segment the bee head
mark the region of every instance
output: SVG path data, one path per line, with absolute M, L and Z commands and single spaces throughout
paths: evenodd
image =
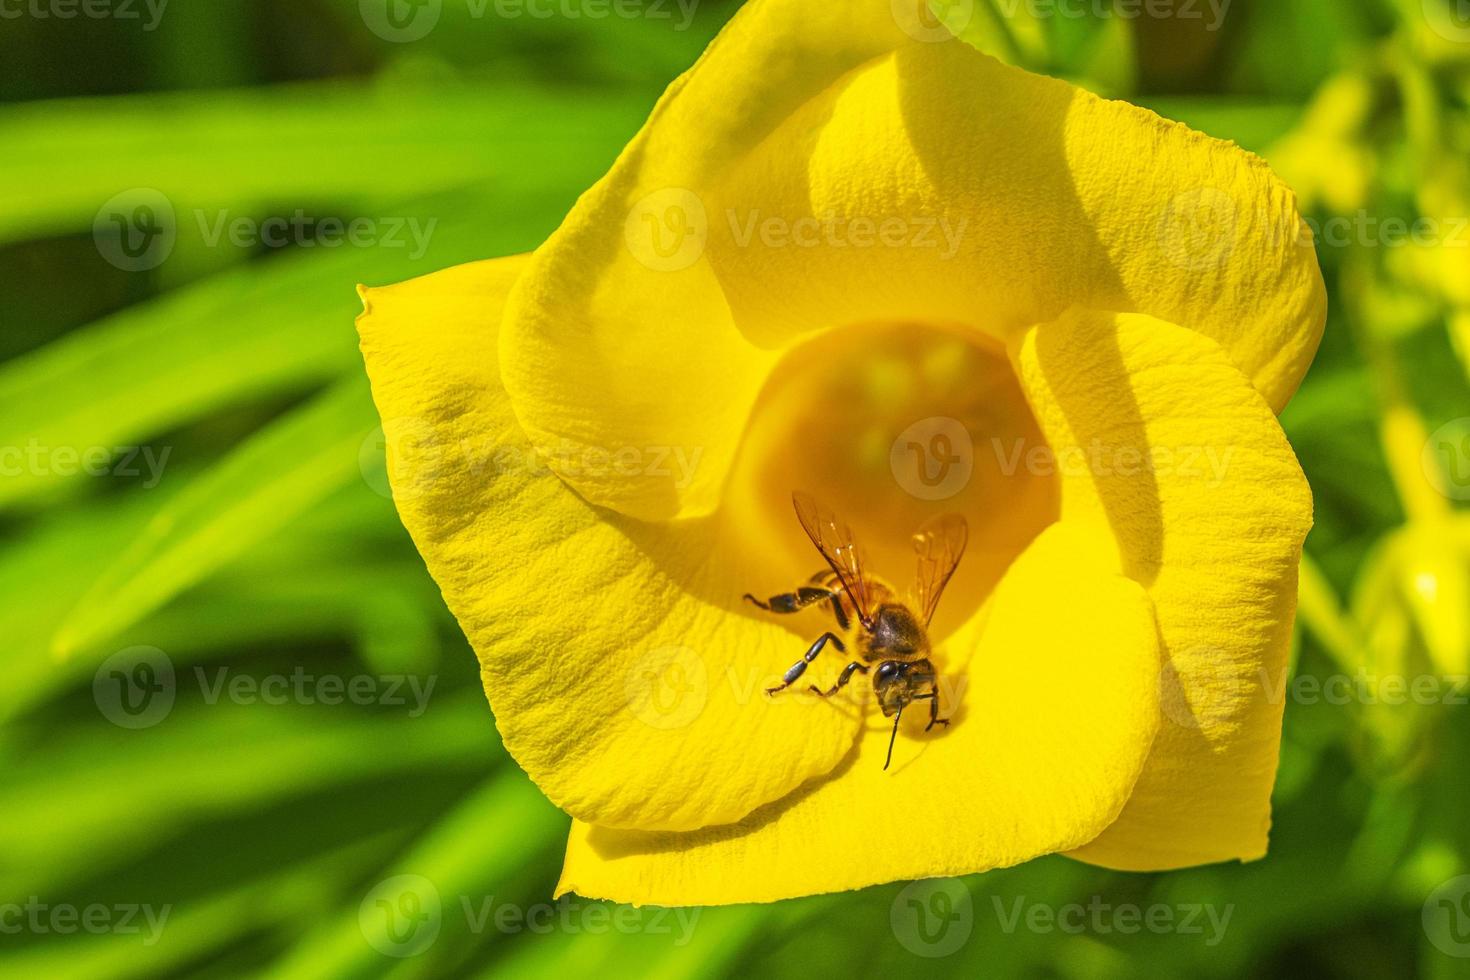
M 909 676 L 912 665 L 897 661 L 887 661 L 880 664 L 874 673 L 873 688 L 884 716 L 893 716 L 912 700 Z

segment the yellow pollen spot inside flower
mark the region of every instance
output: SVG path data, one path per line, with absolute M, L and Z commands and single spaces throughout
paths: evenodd
M 867 325 L 824 334 L 794 350 L 775 371 L 755 407 L 720 510 L 742 529 L 741 542 L 767 555 L 775 579 L 795 585 L 823 565 L 800 529 L 789 503 L 792 490 L 809 491 L 851 525 L 870 569 L 904 593 L 912 585 L 916 564 L 910 536 L 926 519 L 952 510 L 965 516 L 971 527 L 970 546 L 935 620 L 934 640 L 942 638 L 978 608 L 1010 563 L 1057 515 L 1057 489 L 1046 446 L 1003 350 L 964 330 L 905 323 Z

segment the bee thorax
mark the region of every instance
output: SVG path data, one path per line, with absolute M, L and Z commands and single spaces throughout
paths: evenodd
M 883 604 L 874 614 L 870 625 L 863 630 L 863 655 L 869 660 L 918 657 L 928 652 L 929 645 L 925 630 L 917 618 L 907 607 L 897 604 Z

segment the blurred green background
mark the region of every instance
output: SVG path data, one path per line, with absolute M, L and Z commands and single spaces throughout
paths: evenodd
M 424 36 L 421 0 L 387 20 L 371 0 L 92 0 L 0 0 L 0 875 L 0 977 L 680 975 L 944 974 L 1054 977 L 1299 975 L 1454 977 L 1470 967 L 1470 734 L 1463 679 L 1470 665 L 1470 77 L 1470 2 L 1452 0 L 1181 0 L 1164 15 L 1128 17 L 1129 0 L 986 0 L 940 4 L 969 41 L 1001 58 L 1137 102 L 1265 155 L 1302 196 L 1331 290 L 1331 317 L 1319 360 L 1283 420 L 1316 493 L 1317 524 L 1308 542 L 1271 855 L 1261 862 L 1155 875 L 1118 875 L 1056 857 L 965 880 L 960 891 L 889 886 L 768 906 L 702 910 L 687 933 L 678 920 L 574 900 L 547 911 L 568 823 L 501 752 L 471 654 L 394 514 L 353 329 L 356 281 L 384 284 L 464 261 L 534 248 L 612 159 L 667 83 L 693 60 L 737 5 L 713 0 L 608 5 L 572 0 L 508 7 L 447 0 Z M 1198 927 L 1124 933 L 1112 912 L 1077 929 L 1004 926 L 1020 906 L 1196 909 Z M 405 948 L 375 930 L 384 894 L 400 914 L 434 927 Z M 433 918 L 381 883 L 405 873 L 431 883 L 442 904 Z M 332 705 L 278 687 L 359 678 L 368 686 Z M 1424 680 L 1408 699 L 1370 679 Z

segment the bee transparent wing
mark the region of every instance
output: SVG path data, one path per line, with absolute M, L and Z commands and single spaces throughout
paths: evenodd
M 867 585 L 862 568 L 862 558 L 849 527 L 838 520 L 834 514 L 808 494 L 799 491 L 793 493 L 792 498 L 797 515 L 807 535 L 837 576 L 864 625 L 868 625 L 871 620 L 867 592 Z
M 916 586 L 916 602 L 926 627 L 932 619 L 942 594 L 957 568 L 968 543 L 968 526 L 964 517 L 950 512 L 927 522 L 913 535 L 913 543 L 918 559 Z

